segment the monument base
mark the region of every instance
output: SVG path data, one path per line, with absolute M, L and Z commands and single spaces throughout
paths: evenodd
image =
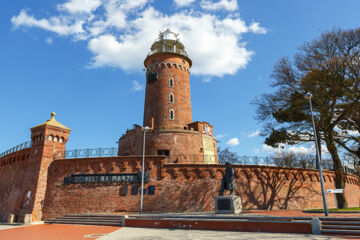
M 217 196 L 215 200 L 215 213 L 218 214 L 238 214 L 242 212 L 242 208 L 241 197 L 237 196 Z

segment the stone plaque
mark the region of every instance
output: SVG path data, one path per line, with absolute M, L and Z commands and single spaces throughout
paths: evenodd
M 64 183 L 63 181 L 64 186 L 71 184 L 92 183 L 120 183 L 125 182 L 134 183 L 141 182 L 141 173 L 140 171 L 137 173 L 129 173 L 107 174 L 73 174 L 69 176 L 64 178 Z M 150 181 L 150 178 L 149 171 L 146 171 L 144 175 L 144 182 L 146 183 Z
M 139 191 L 139 187 L 137 185 L 133 185 L 131 190 L 131 194 L 133 195 L 137 195 Z
M 203 134 L 202 136 L 203 140 L 204 159 L 204 162 L 208 164 L 216 163 L 215 162 L 215 158 L 214 149 L 213 138 L 207 135 Z
M 218 201 L 218 205 L 217 209 L 220 210 L 231 210 L 231 199 L 229 198 L 225 198 L 227 199 L 219 199 Z

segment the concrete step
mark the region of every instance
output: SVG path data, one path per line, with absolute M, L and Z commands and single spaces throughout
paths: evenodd
M 45 221 L 66 221 L 70 222 L 74 221 L 79 222 L 83 221 L 84 222 L 121 222 L 119 223 L 123 222 L 120 220 L 104 219 L 71 219 L 61 218 L 58 218 L 54 219 L 50 219 Z
M 89 221 L 44 221 L 44 223 L 49 224 L 63 224 L 80 225 L 89 225 L 106 226 L 121 226 L 121 223 L 117 222 L 107 222 Z
M 322 225 L 321 228 L 324 229 L 343 229 L 356 230 L 360 230 L 360 224 L 359 226 L 345 225 Z
M 80 220 L 82 219 L 87 220 L 91 219 L 92 220 L 111 220 L 115 221 L 119 220 L 120 221 L 124 218 L 110 218 L 102 217 L 104 218 L 97 217 L 99 218 L 85 217 L 60 217 L 55 219 L 61 219 L 76 220 Z
M 121 218 L 124 216 L 122 215 L 97 215 L 85 214 L 75 215 L 69 214 L 71 215 L 66 215 L 62 217 L 84 217 L 99 218 Z
M 360 225 L 360 221 L 321 221 L 322 224 L 329 225 Z
M 360 221 L 360 217 L 345 217 L 347 218 L 341 217 L 320 217 L 319 220 L 324 221 Z
M 103 215 L 65 215 L 67 216 L 60 217 L 53 219 L 47 219 L 43 222 L 50 224 L 71 224 L 90 225 L 113 226 L 120 226 L 124 224 L 124 216 L 118 215 L 111 216 Z
M 359 231 L 357 230 L 345 230 L 329 229 L 323 229 L 320 231 L 324 234 L 333 235 L 345 235 L 350 236 L 348 235 L 355 236 L 360 236 L 360 229 Z

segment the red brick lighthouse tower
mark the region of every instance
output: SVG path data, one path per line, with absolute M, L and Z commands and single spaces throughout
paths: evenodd
M 217 156 L 216 141 L 213 135 L 213 127 L 207 122 L 192 122 L 191 100 L 190 87 L 190 70 L 192 63 L 185 50 L 184 46 L 179 40 L 178 35 L 168 29 L 160 33 L 158 39 L 151 45 L 151 50 L 145 59 L 144 64 L 146 68 L 146 87 L 143 126 L 151 127 L 146 136 L 146 155 L 166 155 L 171 163 L 218 163 Z M 135 125 L 133 129 L 127 131 L 119 140 L 119 144 L 118 155 L 142 155 L 142 145 L 143 130 L 141 126 Z
M 190 87 L 190 69 L 192 62 L 185 51 L 184 46 L 178 39 L 178 35 L 168 30 L 159 34 L 159 38 L 151 47 L 151 51 L 146 58 L 144 62 L 146 69 L 146 89 L 143 126 L 149 126 L 155 129 L 187 129 L 187 125 L 192 122 Z

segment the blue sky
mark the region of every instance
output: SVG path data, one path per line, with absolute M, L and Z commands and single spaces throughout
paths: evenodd
M 159 32 L 169 28 L 178 33 L 194 63 L 191 73 L 192 110 L 193 120 L 208 121 L 214 126 L 214 132 L 222 148 L 229 147 L 240 155 L 251 155 L 266 156 L 272 150 L 263 145 L 264 138 L 257 135 L 262 127 L 254 118 L 256 109 L 250 103 L 256 96 L 269 91 L 270 75 L 274 64 L 283 56 L 292 56 L 300 45 L 317 37 L 324 31 L 339 27 L 346 29 L 359 27 L 360 17 L 360 1 L 310 0 L 285 1 L 249 0 L 245 1 L 223 0 L 152 0 L 54 0 L 40 1 L 19 0 L 5 2 L 0 10 L 0 102 L 1 106 L 0 129 L 0 152 L 30 139 L 30 128 L 47 120 L 52 111 L 56 112 L 56 119 L 73 130 L 67 145 L 68 149 L 82 148 L 113 147 L 120 136 L 135 123 L 142 125 L 145 75 L 142 63 Z M 296 146 L 294 150 L 305 151 L 307 146 Z

